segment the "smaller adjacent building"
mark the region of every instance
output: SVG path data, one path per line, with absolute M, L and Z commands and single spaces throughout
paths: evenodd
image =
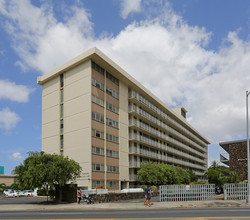
M 224 154 L 221 154 L 220 157 L 220 162 L 224 163 L 224 164 L 229 166 L 231 171 L 235 171 L 238 175 L 241 181 L 246 180 L 247 178 L 247 140 L 245 139 L 243 140 L 238 140 L 234 141 L 224 142 L 219 143 L 219 145 L 228 153 Z
M 7 187 L 10 187 L 13 183 L 17 181 L 17 177 L 16 175 L 12 175 L 0 174 L 0 183 L 2 183 L 6 184 Z

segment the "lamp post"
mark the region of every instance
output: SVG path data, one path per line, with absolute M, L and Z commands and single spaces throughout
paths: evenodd
M 247 133 L 247 157 L 248 173 L 248 179 L 247 190 L 247 194 L 246 203 L 250 203 L 250 167 L 249 152 L 249 132 L 248 117 L 248 97 L 250 93 L 250 91 L 246 91 L 246 125 L 247 129 L 246 127 Z

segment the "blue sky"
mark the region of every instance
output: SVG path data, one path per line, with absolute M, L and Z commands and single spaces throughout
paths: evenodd
M 150 90 L 170 107 L 183 106 L 188 110 L 188 122 L 202 134 L 213 143 L 209 146 L 209 162 L 213 160 L 219 160 L 219 153 L 223 152 L 218 143 L 222 141 L 229 141 L 246 137 L 245 104 L 245 92 L 250 89 L 250 7 L 249 0 L 177 0 L 107 0 L 103 1 L 97 0 L 64 0 L 60 1 L 50 0 L 0 0 L 0 166 L 5 166 L 5 173 L 8 174 L 27 157 L 27 151 L 41 151 L 41 87 L 36 84 L 37 76 L 41 75 L 71 59 L 95 45 Z

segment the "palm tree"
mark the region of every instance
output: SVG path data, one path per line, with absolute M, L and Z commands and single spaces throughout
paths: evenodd
M 218 162 L 215 160 L 211 162 L 210 168 L 211 168 L 215 169 L 219 167 L 219 162 Z

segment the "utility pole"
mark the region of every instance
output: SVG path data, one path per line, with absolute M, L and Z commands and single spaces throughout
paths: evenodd
M 250 167 L 249 152 L 250 154 L 249 149 L 249 131 L 248 116 L 248 97 L 250 93 L 250 91 L 246 91 L 246 124 L 247 136 L 246 134 L 247 138 L 247 157 L 248 173 L 248 179 L 247 190 L 247 194 L 246 203 L 250 203 Z

